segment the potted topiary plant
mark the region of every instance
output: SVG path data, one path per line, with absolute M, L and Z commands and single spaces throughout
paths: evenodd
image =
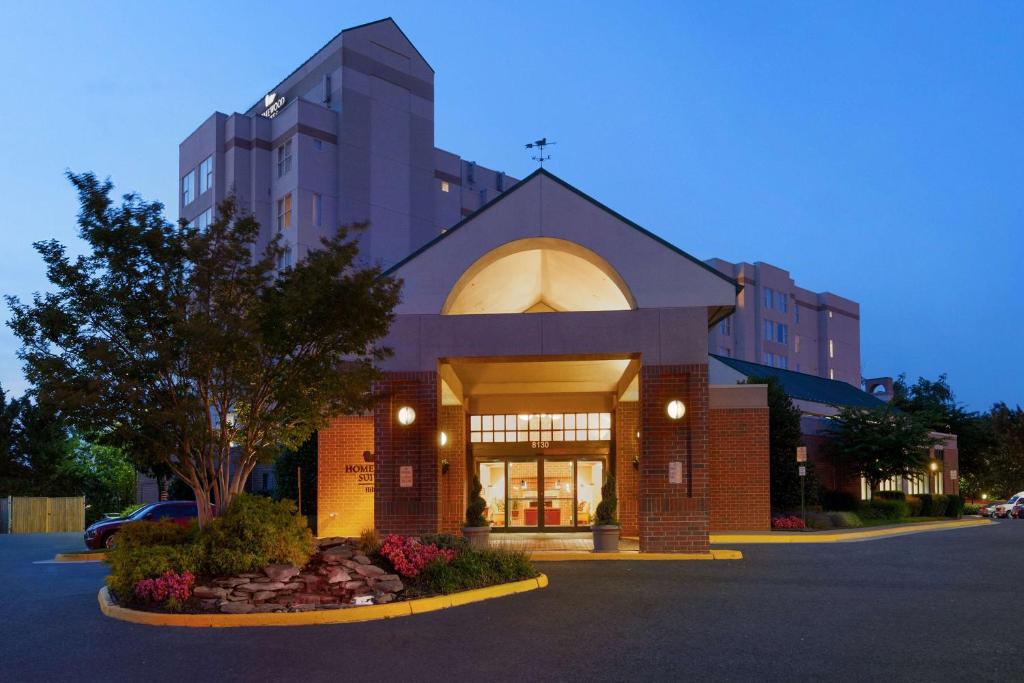
M 618 552 L 620 530 L 616 516 L 617 504 L 615 480 L 613 476 L 609 475 L 602 487 L 602 499 L 596 508 L 592 528 L 594 552 Z
M 489 542 L 490 527 L 484 515 L 484 511 L 487 506 L 485 499 L 481 496 L 482 486 L 478 476 L 474 475 L 469 504 L 466 513 L 466 525 L 462 530 L 470 548 L 479 550 L 488 548 Z

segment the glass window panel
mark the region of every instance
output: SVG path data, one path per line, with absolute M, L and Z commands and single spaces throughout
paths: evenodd
M 503 443 L 505 440 L 505 433 L 498 431 L 493 434 L 495 443 Z
M 540 415 L 529 415 L 529 427 L 532 431 L 540 428 Z
M 600 439 L 603 440 L 610 440 L 610 430 L 604 429 L 603 428 L 600 432 Z
M 587 424 L 588 428 L 593 429 L 599 428 L 599 413 L 588 413 L 588 422 Z
M 517 432 L 517 442 L 525 442 L 529 441 L 529 435 L 527 430 Z
M 482 429 L 485 431 L 492 431 L 494 428 L 493 416 L 489 415 L 484 415 L 486 416 L 482 416 Z
M 600 413 L 600 428 L 605 429 L 610 429 L 611 425 L 611 417 L 610 413 Z
M 554 430 L 552 433 L 552 441 L 564 441 L 564 432 L 561 430 Z
M 587 431 L 584 429 L 577 429 L 576 432 L 576 441 L 587 441 Z
M 534 441 L 539 440 L 539 436 L 540 432 L 536 430 L 531 430 L 527 433 L 529 433 L 529 440 Z
M 483 432 L 482 434 L 484 443 L 492 443 L 494 439 L 494 435 L 493 432 Z
M 587 425 L 586 424 L 586 413 L 576 413 L 575 417 L 576 425 L 575 425 L 577 429 L 585 429 Z
M 551 416 L 553 428 L 561 428 L 563 424 L 564 418 L 563 414 L 554 414 Z
M 552 430 L 541 430 L 541 440 L 546 441 L 552 441 Z
M 564 430 L 564 441 L 575 441 L 575 430 Z
M 494 418 L 494 429 L 502 432 L 505 428 L 505 419 L 504 415 L 495 415 Z
M 505 415 L 505 429 L 511 431 L 517 429 L 517 416 L 513 415 Z
M 575 429 L 576 423 L 575 414 L 571 413 L 564 416 L 564 427 L 567 429 Z
M 474 415 L 470 419 L 470 426 L 472 431 L 480 431 L 481 427 L 481 420 L 480 416 Z
M 541 414 L 541 429 L 551 430 L 552 425 L 552 417 L 548 414 Z
M 587 433 L 588 433 L 588 440 L 595 441 L 599 439 L 599 429 L 589 429 Z
M 482 439 L 481 437 L 481 433 L 479 432 L 471 432 L 471 443 L 480 443 Z
M 517 442 L 517 433 L 513 431 L 505 431 L 505 442 Z

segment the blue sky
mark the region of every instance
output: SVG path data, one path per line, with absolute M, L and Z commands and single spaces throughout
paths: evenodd
M 392 15 L 436 70 L 436 145 L 520 177 L 534 168 L 521 144 L 543 135 L 558 141 L 550 168 L 571 183 L 701 258 L 764 261 L 789 269 L 802 287 L 833 292 L 861 302 L 863 372 L 867 377 L 905 372 L 911 377 L 947 372 L 959 399 L 978 410 L 997 400 L 1024 404 L 1024 296 L 1021 286 L 1024 252 L 1024 3 L 759 2 L 753 3 L 465 2 L 219 2 L 44 4 L 6 1 L 0 9 L 5 98 L 0 110 L 6 160 L 0 167 L 4 212 L 0 226 L 0 292 L 26 296 L 47 286 L 32 240 L 55 237 L 76 247 L 75 198 L 61 175 L 66 168 L 108 174 L 120 189 L 175 203 L 177 144 L 213 111 L 242 111 L 344 27 Z M 0 384 L 16 393 L 24 389 L 14 339 L 6 328 L 0 332 Z

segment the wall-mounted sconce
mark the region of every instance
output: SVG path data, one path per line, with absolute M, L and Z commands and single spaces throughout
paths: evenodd
M 445 431 L 441 431 L 438 438 L 439 442 L 439 446 L 443 448 L 448 444 L 449 438 Z
M 397 421 L 403 426 L 408 426 L 414 423 L 416 418 L 416 412 L 412 407 L 404 406 L 397 411 Z
M 448 459 L 442 459 L 441 464 L 441 470 L 442 474 L 448 474 L 450 466 Z
M 938 470 L 938 465 L 936 461 L 932 461 L 929 466 L 931 471 L 933 471 L 933 472 Z
M 634 456 L 632 462 L 633 467 L 635 470 L 639 470 L 640 466 L 640 461 L 639 456 Z
M 672 400 L 667 403 L 666 410 L 669 418 L 673 420 L 679 420 L 684 417 L 686 410 L 685 406 L 681 400 Z

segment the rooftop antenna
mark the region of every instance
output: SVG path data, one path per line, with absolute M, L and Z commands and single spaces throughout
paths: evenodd
M 555 141 L 550 142 L 549 143 L 545 137 L 525 145 L 525 149 L 537 149 L 538 153 L 537 156 L 530 157 L 535 161 L 539 162 L 540 167 L 543 168 L 544 161 L 550 159 L 551 155 L 545 155 L 544 151 L 546 146 L 557 144 Z

